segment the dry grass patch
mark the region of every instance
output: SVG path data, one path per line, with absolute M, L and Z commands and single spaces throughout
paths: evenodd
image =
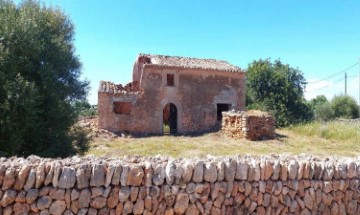
M 175 157 L 204 157 L 207 155 L 212 155 L 216 156 L 225 155 L 248 154 L 260 155 L 266 153 L 276 153 L 283 147 L 283 143 L 280 141 L 269 140 L 267 141 L 255 142 L 244 140 L 241 141 L 232 139 L 225 136 L 220 133 L 211 133 L 196 137 L 184 136 L 159 136 L 139 138 L 123 138 L 112 141 L 96 140 L 92 145 L 91 149 L 88 154 L 111 156 L 138 155 L 145 156 L 150 156 L 163 155 Z
M 290 154 L 299 154 L 303 153 L 320 156 L 330 156 L 334 155 L 345 156 L 358 156 L 360 152 L 360 123 L 354 123 L 350 124 L 338 122 L 326 123 L 328 124 L 314 123 L 276 130 L 278 137 L 273 140 L 256 141 L 240 140 L 236 140 L 228 137 L 219 132 L 206 134 L 194 137 L 188 136 L 158 136 L 139 138 L 120 138 L 114 141 L 98 140 L 94 141 L 88 154 L 92 154 L 100 156 L 120 156 L 131 155 L 152 156 L 161 155 L 175 157 L 204 157 L 208 155 L 219 156 L 252 154 L 250 155 L 264 155 L 285 153 Z

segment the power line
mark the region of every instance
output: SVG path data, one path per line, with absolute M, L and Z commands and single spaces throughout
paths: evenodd
M 320 88 L 315 89 L 308 91 L 305 92 L 311 92 L 320 90 L 334 85 L 339 82 L 344 80 L 346 78 L 342 78 L 334 82 Z
M 308 82 L 308 84 L 311 84 L 320 82 L 331 78 L 341 74 L 345 72 L 358 65 L 359 65 L 360 62 L 358 62 L 341 71 L 325 78 L 323 79 L 311 82 Z

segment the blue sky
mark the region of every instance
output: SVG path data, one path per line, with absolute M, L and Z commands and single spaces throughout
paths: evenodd
M 97 104 L 97 92 L 99 81 L 104 80 L 125 84 L 131 81 L 133 64 L 138 53 L 147 53 L 206 58 L 212 58 L 225 60 L 244 69 L 254 60 L 262 58 L 279 59 L 283 62 L 300 69 L 309 82 L 318 82 L 307 85 L 306 98 L 309 99 L 317 95 L 323 94 L 331 99 L 335 94 L 344 93 L 344 73 L 323 81 L 319 81 L 348 67 L 358 62 L 360 57 L 360 1 L 351 0 L 337 1 L 291 1 L 287 0 L 245 1 L 182 0 L 178 1 L 148 0 L 45 0 L 47 5 L 58 6 L 68 14 L 76 26 L 75 47 L 83 65 L 83 77 L 91 81 L 91 89 L 88 99 L 93 104 Z M 358 101 L 359 95 L 359 65 L 348 70 L 348 93 Z

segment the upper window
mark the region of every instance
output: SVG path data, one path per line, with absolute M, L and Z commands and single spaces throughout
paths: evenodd
M 174 74 L 167 74 L 167 86 L 174 86 Z

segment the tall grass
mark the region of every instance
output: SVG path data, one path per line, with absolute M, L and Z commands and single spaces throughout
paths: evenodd
M 360 143 L 360 122 L 351 122 L 335 121 L 325 123 L 319 122 L 313 122 L 301 125 L 294 126 L 289 128 L 289 130 L 302 135 L 307 136 L 315 136 L 323 138 L 330 140 L 343 141 L 348 141 L 356 143 Z

